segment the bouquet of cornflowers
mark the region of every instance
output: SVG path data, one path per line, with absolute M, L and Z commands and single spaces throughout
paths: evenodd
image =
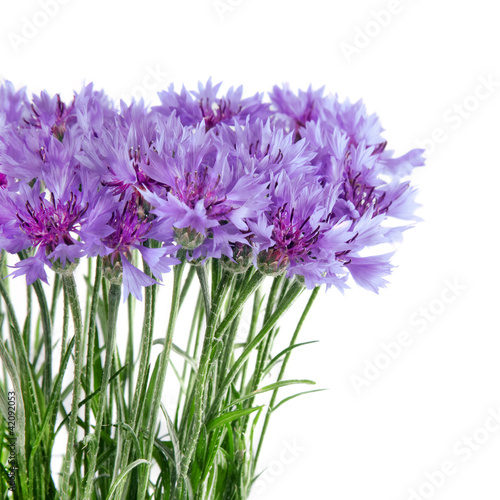
M 262 93 L 243 99 L 241 86 L 218 98 L 220 86 L 209 81 L 194 91 L 168 89 L 159 93 L 161 104 L 150 109 L 141 101 L 115 106 L 105 93 L 87 85 L 68 102 L 44 92 L 29 101 L 24 89 L 16 91 L 8 81 L 0 89 L 0 231 L 1 271 L 0 390 L 2 417 L 0 425 L 1 495 L 21 499 L 247 499 L 270 418 L 279 406 L 306 390 L 278 400 L 279 389 L 294 384 L 312 384 L 310 380 L 286 380 L 284 369 L 298 346 L 298 333 L 322 285 L 344 291 L 351 280 L 375 293 L 386 284 L 392 254 L 378 250 L 396 242 L 415 221 L 415 190 L 407 179 L 413 168 L 423 164 L 421 149 L 396 158 L 388 148 L 377 116 L 367 114 L 361 101 L 354 104 L 316 90 L 292 92 L 288 86 L 274 87 L 267 100 Z M 278 321 L 305 289 L 311 294 L 294 332 L 279 332 Z M 155 337 L 155 310 L 167 308 L 159 300 L 158 289 L 165 280 L 172 290 L 167 323 L 161 338 Z M 191 326 L 176 321 L 182 307 L 193 308 Z M 169 365 L 179 378 L 179 387 L 164 387 Z M 249 324 L 244 341 L 237 343 L 241 318 L 247 313 Z M 288 347 L 276 353 L 272 346 L 277 335 L 287 336 Z M 134 343 L 134 326 L 138 317 L 143 317 L 139 348 Z M 27 288 L 22 292 L 7 277 L 25 276 Z M 161 404 L 165 391 L 176 403 L 174 412 Z M 153 344 L 159 344 L 161 352 L 154 357 Z M 138 313 L 138 301 L 143 301 L 143 313 Z M 262 381 L 274 373 L 273 383 Z M 59 461 L 55 450 L 64 450 Z

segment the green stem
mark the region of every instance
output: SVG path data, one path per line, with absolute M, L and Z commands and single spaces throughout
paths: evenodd
M 35 291 L 38 300 L 42 322 L 44 353 L 45 358 L 44 367 L 44 373 L 42 385 L 46 404 L 49 403 L 52 386 L 52 347 L 51 343 L 52 329 L 51 315 L 47 303 L 44 291 L 40 280 L 36 280 L 32 285 Z M 17 254 L 21 260 L 27 259 L 28 255 L 26 251 L 22 251 Z
M 206 269 L 205 265 L 196 266 L 196 273 L 197 273 L 201 288 L 205 306 L 205 312 L 207 324 L 208 324 L 211 308 L 211 299 L 210 290 L 208 282 Z
M 57 307 L 57 303 L 62 286 L 61 274 L 55 274 L 54 280 L 52 288 L 52 294 L 51 303 L 50 316 L 52 324 L 54 324 Z
M 196 273 L 196 266 L 192 265 L 190 267 L 181 292 L 180 299 L 180 306 L 178 307 L 181 307 L 186 297 L 193 280 Z
M 121 292 L 121 285 L 117 284 L 110 284 L 109 299 L 107 325 L 106 352 L 105 359 L 105 363 L 100 388 L 100 392 L 94 433 L 89 448 L 90 461 L 87 475 L 84 484 L 84 489 L 83 500 L 91 500 L 94 481 L 94 476 L 99 448 L 100 437 L 103 419 L 106 406 L 107 393 L 111 372 L 112 365 L 116 344 L 116 335 L 117 317 L 120 304 Z
M 96 332 L 97 316 L 99 300 L 99 293 L 102 274 L 102 259 L 99 255 L 96 261 L 96 265 L 94 281 L 94 285 L 92 291 L 92 295 L 88 319 L 87 342 L 88 342 L 87 349 L 86 372 L 85 378 L 87 387 L 87 397 L 93 392 L 92 381 Z M 85 405 L 85 433 L 87 436 L 90 432 L 90 423 L 92 400 L 88 400 Z M 85 475 L 88 473 L 88 461 L 86 461 Z
M 254 298 L 251 321 L 246 343 L 250 343 L 253 339 L 255 334 L 258 322 L 258 318 L 262 303 L 261 298 L 261 290 L 262 289 L 258 288 L 255 293 Z M 246 360 L 242 368 L 241 377 L 240 392 L 243 393 L 245 389 L 246 374 L 248 367 L 248 360 Z
M 241 317 L 241 310 L 232 322 L 228 333 L 222 342 L 223 348 L 223 353 L 220 361 L 218 373 L 218 381 L 217 386 L 219 386 L 227 372 L 232 354 L 233 354 L 234 344 L 236 338 Z M 234 305 L 241 290 L 244 289 L 247 282 L 247 276 L 243 273 L 237 275 L 235 280 L 234 280 L 230 298 L 228 301 L 227 310 L 230 310 Z
M 162 394 L 166 376 L 169 360 L 169 356 L 179 309 L 182 277 L 185 265 L 185 257 L 183 257 L 182 262 L 174 267 L 174 277 L 172 297 L 169 321 L 165 337 L 164 346 L 160 358 L 158 375 L 154 389 L 151 410 L 151 414 L 148 439 L 144 458 L 149 462 L 143 466 L 143 470 L 139 475 L 140 481 L 137 499 L 142 500 L 146 497 L 149 480 L 149 475 L 158 419 Z
M 30 357 L 31 343 L 31 336 L 32 304 L 32 287 L 27 287 L 26 292 L 26 318 L 23 329 L 23 337 L 28 358 Z
M 196 448 L 205 413 L 205 395 L 208 375 L 214 358 L 214 341 L 220 339 L 215 335 L 216 327 L 229 286 L 232 280 L 233 276 L 224 272 L 212 297 L 212 303 L 210 314 L 205 333 L 205 337 L 196 379 L 194 389 L 194 412 L 192 424 L 185 447 L 180 466 L 179 474 L 177 478 L 176 487 L 174 498 L 179 500 L 188 473 L 193 455 Z M 206 286 L 208 291 L 208 284 L 200 280 L 201 287 Z
M 183 442 L 186 437 L 187 427 L 194 396 L 193 388 L 196 380 L 196 370 L 191 370 L 184 404 L 180 426 L 178 428 L 178 435 L 181 442 Z M 198 359 L 198 351 L 201 343 L 202 331 L 205 316 L 203 304 L 200 306 L 198 313 L 196 332 L 196 336 L 195 345 L 192 357 L 192 359 Z M 200 305 L 202 300 L 200 291 Z
M 252 352 L 260 343 L 264 338 L 304 289 L 300 283 L 295 282 L 290 288 L 286 295 L 276 308 L 274 312 L 259 332 L 248 344 L 240 356 L 235 362 L 230 371 L 224 380 L 216 395 L 205 420 L 208 422 L 214 417 L 220 406 L 226 392 L 245 362 Z
M 196 327 L 201 307 L 202 309 L 202 300 L 201 293 L 199 293 L 194 310 L 186 349 L 186 353 L 190 354 L 190 353 L 195 335 Z M 189 389 L 189 380 L 185 392 L 182 387 L 180 387 L 177 402 L 178 400 L 175 421 L 176 428 L 178 428 L 178 424 L 179 414 L 181 406 L 183 395 L 187 398 Z M 181 378 L 182 381 L 185 381 L 187 376 L 188 364 L 187 360 L 184 360 Z M 191 376 L 188 378 L 191 379 Z
M 83 371 L 83 336 L 82 319 L 80 306 L 76 284 L 73 275 L 63 275 L 62 279 L 64 291 L 68 298 L 73 318 L 75 343 L 74 360 L 73 395 L 72 401 L 71 412 L 68 433 L 68 438 L 66 451 L 63 462 L 62 469 L 61 496 L 61 500 L 70 500 L 71 496 L 70 485 L 70 472 L 73 453 L 76 444 L 77 430 L 78 414 L 81 386 L 81 379 Z M 78 475 L 78 470 L 74 472 Z
M 252 471 L 252 477 L 255 470 L 263 443 L 264 436 L 267 430 L 272 410 L 276 401 L 279 389 L 278 388 L 273 391 L 269 405 L 269 409 L 266 414 L 259 440 L 258 446 L 253 460 Z M 313 290 L 294 332 L 289 345 L 292 346 L 295 344 L 304 322 L 321 288 L 318 286 Z M 288 362 L 293 351 L 289 350 L 285 356 L 276 382 L 282 381 L 285 373 Z
M 128 401 L 130 405 L 133 400 L 133 389 L 134 367 L 134 322 L 136 299 L 131 295 L 128 296 L 127 303 L 128 331 L 127 347 L 126 354 L 128 389 Z M 127 415 L 128 420 L 129 415 Z
M 135 386 L 134 396 L 132 401 L 130 414 L 128 423 L 136 435 L 139 430 L 142 415 L 141 408 L 141 404 L 145 390 L 149 369 L 153 335 L 154 313 L 153 307 L 154 299 L 153 293 L 156 285 L 145 288 L 145 294 L 143 324 L 141 338 L 138 377 Z M 124 471 L 128 465 L 130 452 L 133 438 L 131 434 L 127 433 L 125 440 L 120 467 L 120 471 Z M 117 488 L 116 498 L 121 498 L 128 482 L 124 481 Z M 146 265 L 144 271 L 149 275 L 149 269 Z
M 50 423 L 48 428 L 49 436 L 47 449 L 52 451 L 55 438 L 55 428 L 57 417 L 57 409 L 61 402 L 62 381 L 67 368 L 67 363 L 69 359 L 69 355 L 72 350 L 74 339 L 71 340 L 69 346 L 67 346 L 67 340 L 70 317 L 69 304 L 66 293 L 63 302 L 63 320 L 61 340 L 61 352 L 58 371 L 55 381 L 50 400 L 50 405 L 54 405 L 54 410 L 51 415 Z M 48 484 L 51 480 L 51 472 L 50 465 L 46 472 Z M 59 379 L 61 383 L 57 383 Z
M 264 342 L 259 345 L 257 358 L 254 373 L 251 382 L 250 392 L 254 392 L 258 387 L 261 380 L 263 367 L 272 344 L 273 332 L 271 331 Z M 276 306 L 276 297 L 285 278 L 284 274 L 274 278 L 268 298 L 264 318 L 264 325 L 271 316 Z M 247 406 L 250 407 L 253 403 L 254 398 L 247 401 Z
M 261 284 L 266 275 L 256 272 L 249 281 L 243 290 L 239 295 L 233 306 L 221 322 L 217 328 L 215 336 L 217 338 L 222 338 L 222 336 L 232 322 L 240 312 L 248 299 L 256 290 Z
M 52 345 L 51 341 L 52 333 L 52 327 L 49 308 L 48 307 L 46 297 L 40 280 L 36 280 L 32 285 L 36 293 L 39 305 L 42 322 L 43 337 L 45 361 L 44 364 L 43 389 L 47 405 L 50 398 L 52 386 Z

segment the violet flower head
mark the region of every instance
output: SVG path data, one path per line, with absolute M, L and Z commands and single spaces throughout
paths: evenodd
M 156 114 L 151 114 L 141 101 L 128 106 L 123 103 L 120 113 L 116 112 L 104 122 L 99 134 L 91 134 L 82 140 L 82 151 L 77 155 L 77 159 L 84 168 L 99 178 L 102 185 L 109 187 L 113 194 L 119 196 L 121 200 L 136 199 L 140 198 L 143 190 L 147 189 L 155 192 L 164 190 L 165 186 L 149 177 L 145 172 L 145 168 L 150 162 L 150 155 L 161 143 L 166 134 L 170 139 L 168 147 L 172 147 L 172 142 L 176 140 L 178 129 L 158 122 Z M 164 134 L 164 127 L 168 127 L 168 133 Z M 168 119 L 169 125 L 173 121 Z
M 295 142 L 293 133 L 286 133 L 282 128 L 278 128 L 271 124 L 270 120 L 264 123 L 260 120 L 251 123 L 248 119 L 244 125 L 235 121 L 233 125 L 221 125 L 216 138 L 221 144 L 229 147 L 229 155 L 233 162 L 240 162 L 244 165 L 255 168 L 256 172 L 264 174 L 265 178 L 269 181 L 271 174 L 278 175 L 282 170 L 292 179 L 303 174 L 311 173 L 315 170 L 311 162 L 316 155 L 307 145 L 305 139 Z
M 115 279 L 123 282 L 123 296 L 124 302 L 130 293 L 139 300 L 142 300 L 142 287 L 150 286 L 162 280 L 162 274 L 170 271 L 170 266 L 179 263 L 178 259 L 169 257 L 179 248 L 173 245 L 165 245 L 159 248 L 153 248 L 143 245 L 147 242 L 154 224 L 145 213 L 142 207 L 136 205 L 131 201 L 118 203 L 109 220 L 108 224 L 113 232 L 103 239 L 105 272 L 111 280 Z M 133 250 L 139 251 L 144 260 L 148 265 L 156 279 L 156 281 L 133 265 Z
M 340 253 L 349 248 L 348 241 L 354 236 L 350 231 L 350 224 L 342 220 L 331 221 L 330 211 L 337 197 L 337 189 L 330 186 L 325 188 L 312 176 L 303 176 L 292 182 L 284 172 L 271 182 L 270 195 L 272 202 L 270 209 L 255 223 L 249 224 L 254 234 L 253 243 L 256 248 L 256 264 L 265 273 L 275 275 L 285 272 L 289 278 L 297 274 L 303 278 L 308 289 L 320 284 L 333 285 L 342 290 L 346 287 L 345 282 L 348 273 L 343 267 L 343 262 L 336 259 L 336 253 Z
M 85 256 L 103 256 L 107 277 L 124 283 L 124 296 L 142 297 L 142 287 L 161 282 L 163 274 L 180 261 L 173 257 L 182 246 L 187 259 L 196 262 L 216 258 L 231 272 L 243 272 L 252 261 L 262 272 L 296 277 L 310 288 L 323 284 L 345 290 L 349 276 L 360 285 L 375 292 L 385 285 L 392 254 L 377 254 L 380 245 L 397 243 L 416 220 L 416 191 L 408 179 L 414 168 L 423 165 L 422 150 L 413 150 L 397 158 L 387 145 L 378 116 L 368 113 L 362 102 L 340 101 L 336 95 L 324 95 L 323 89 L 292 92 L 288 85 L 274 87 L 268 104 L 260 93 L 245 99 L 241 86 L 223 93 L 210 79 L 195 91 L 174 92 L 173 86 L 160 94 L 161 105 L 149 110 L 142 101 L 115 107 L 108 97 L 87 84 L 67 102 L 44 91 L 29 102 L 23 89 L 17 92 L 9 81 L 0 87 L 0 248 L 14 254 L 23 251 L 24 260 L 15 264 L 14 276 L 25 274 L 29 283 L 37 279 L 47 280 L 46 266 L 63 273 Z M 138 254 L 152 271 L 149 275 L 135 267 Z
M 86 255 L 91 244 L 97 239 L 108 234 L 112 231 L 105 223 L 99 211 L 107 208 L 96 204 L 96 193 L 81 191 L 81 184 L 76 176 L 67 175 L 65 185 L 60 184 L 59 172 L 52 172 L 53 176 L 47 175 L 42 179 L 46 189 L 42 190 L 41 181 L 37 180 L 31 188 L 25 181 L 19 181 L 19 192 L 0 191 L 0 248 L 10 253 L 17 253 L 23 250 L 29 250 L 31 256 L 15 265 L 14 276 L 26 274 L 28 285 L 37 279 L 47 282 L 45 266 L 62 271 L 82 257 Z
M 277 117 L 278 123 L 282 123 L 286 130 L 295 134 L 296 141 L 301 138 L 300 129 L 305 126 L 307 122 L 319 119 L 321 108 L 324 100 L 323 95 L 324 87 L 314 91 L 310 85 L 307 91 L 298 90 L 298 96 L 292 92 L 288 84 L 284 84 L 282 88 L 275 85 L 272 92 L 269 93 L 270 98 L 277 112 Z
M 0 85 L 0 115 L 5 114 L 4 124 L 15 124 L 16 126 L 23 122 L 24 119 L 28 119 L 30 112 L 30 105 L 27 97 L 25 88 L 16 91 L 13 84 L 9 81 L 7 81 Z
M 154 208 L 153 213 L 158 216 L 163 227 L 166 232 L 173 228 L 179 243 L 189 250 L 197 250 L 191 255 L 218 258 L 223 254 L 231 256 L 231 244 L 236 242 L 245 243 L 245 235 L 248 231 L 248 220 L 257 217 L 269 203 L 265 196 L 266 182 L 251 167 L 247 169 L 239 162 L 229 163 L 227 148 L 217 149 L 211 133 L 205 133 L 204 127 L 201 123 L 186 140 L 178 144 L 173 155 L 171 150 L 162 150 L 151 156 L 151 164 L 145 167 L 145 173 L 168 188 L 165 196 L 158 196 L 145 192 L 144 196 Z
M 198 91 L 189 92 L 183 87 L 181 94 L 174 93 L 172 84 L 168 91 L 163 91 L 158 94 L 163 105 L 152 108 L 167 117 L 174 111 L 180 119 L 183 125 L 195 126 L 203 121 L 206 132 L 215 127 L 220 123 L 228 123 L 236 119 L 243 123 L 248 117 L 253 121 L 259 119 L 265 120 L 269 115 L 269 104 L 263 103 L 261 94 L 256 94 L 252 97 L 242 99 L 243 87 L 239 86 L 236 90 L 232 86 L 223 97 L 218 97 L 221 82 L 213 86 L 210 78 L 205 86 L 199 82 Z

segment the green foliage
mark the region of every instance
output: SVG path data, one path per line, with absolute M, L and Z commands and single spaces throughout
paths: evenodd
M 8 463 L 13 435 L 8 425 L 9 408 L 8 395 L 15 392 L 15 456 L 17 461 L 16 488 L 11 497 L 20 500 L 82 499 L 87 500 L 246 500 L 256 477 L 257 462 L 271 414 L 286 402 L 319 389 L 289 394 L 278 402 L 278 392 L 286 387 L 315 382 L 302 379 L 284 380 L 285 369 L 292 352 L 313 342 L 296 343 L 297 335 L 316 295 L 315 289 L 287 348 L 273 354 L 275 337 L 286 335 L 277 328 L 277 322 L 303 291 L 303 286 L 280 277 L 274 278 L 266 299 L 263 289 L 264 276 L 252 268 L 236 277 L 215 262 L 183 273 L 186 262 L 175 268 L 169 321 L 164 338 L 153 339 L 157 286 L 147 287 L 143 306 L 130 297 L 125 307 L 120 304 L 120 286 L 103 280 L 100 259 L 88 263 L 87 273 L 77 287 L 72 277 L 56 275 L 51 290 L 37 282 L 26 290 L 26 317 L 19 323 L 7 280 L 0 279 L 0 413 L 0 499 L 10 496 Z M 179 308 L 192 307 L 187 299 L 198 277 L 200 286 L 187 335 L 177 337 L 185 325 L 177 321 Z M 166 386 L 170 395 L 168 409 L 161 403 L 167 368 L 174 371 L 179 387 Z M 134 322 L 137 314 L 144 315 L 139 352 L 134 352 Z M 253 301 L 249 309 L 251 316 L 246 341 L 240 338 L 243 308 Z M 61 445 L 65 456 L 63 468 L 55 471 L 53 457 L 61 454 Z M 117 323 L 119 342 L 126 346 L 123 360 L 115 346 Z M 267 376 L 275 376 L 274 381 L 265 385 L 260 382 Z M 153 344 L 161 347 L 161 354 L 153 356 Z

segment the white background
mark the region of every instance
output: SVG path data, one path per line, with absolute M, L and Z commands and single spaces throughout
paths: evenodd
M 122 1 L 68 0 L 56 3 L 50 16 L 43 15 L 42 1 L 2 2 L 0 17 L 0 76 L 36 92 L 44 88 L 68 97 L 86 81 L 106 90 L 114 98 L 141 95 L 153 102 L 156 92 L 173 81 L 178 89 L 183 82 L 189 89 L 210 76 L 228 86 L 244 84 L 246 94 L 269 90 L 275 83 L 289 82 L 293 88 L 312 85 L 354 100 L 363 98 L 369 110 L 380 115 L 390 147 L 400 154 L 425 142 L 429 149 L 427 166 L 415 172 L 424 221 L 408 233 L 394 260 L 397 265 L 389 287 L 377 296 L 354 287 L 343 297 L 335 290 L 321 294 L 300 340 L 321 340 L 297 353 L 288 375 L 313 379 L 327 391 L 294 400 L 274 414 L 260 466 L 268 466 L 251 499 L 401 500 L 427 498 L 446 500 L 498 500 L 500 493 L 500 424 L 493 424 L 489 414 L 500 410 L 499 274 L 498 227 L 500 82 L 488 90 L 480 80 L 500 81 L 498 14 L 492 1 L 406 0 L 315 1 L 220 0 L 217 10 L 212 0 Z M 393 342 L 404 332 L 411 341 L 389 363 L 381 345 Z M 386 363 L 386 369 L 375 371 L 359 393 L 354 387 L 353 376 L 363 377 L 369 362 Z M 289 334 L 298 316 L 298 306 L 282 326 L 283 336 Z M 434 474 L 446 461 L 453 474 Z M 433 488 L 426 474 L 443 484 Z M 31 20 L 42 27 L 28 29 Z M 433 311 L 425 320 L 423 308 Z

